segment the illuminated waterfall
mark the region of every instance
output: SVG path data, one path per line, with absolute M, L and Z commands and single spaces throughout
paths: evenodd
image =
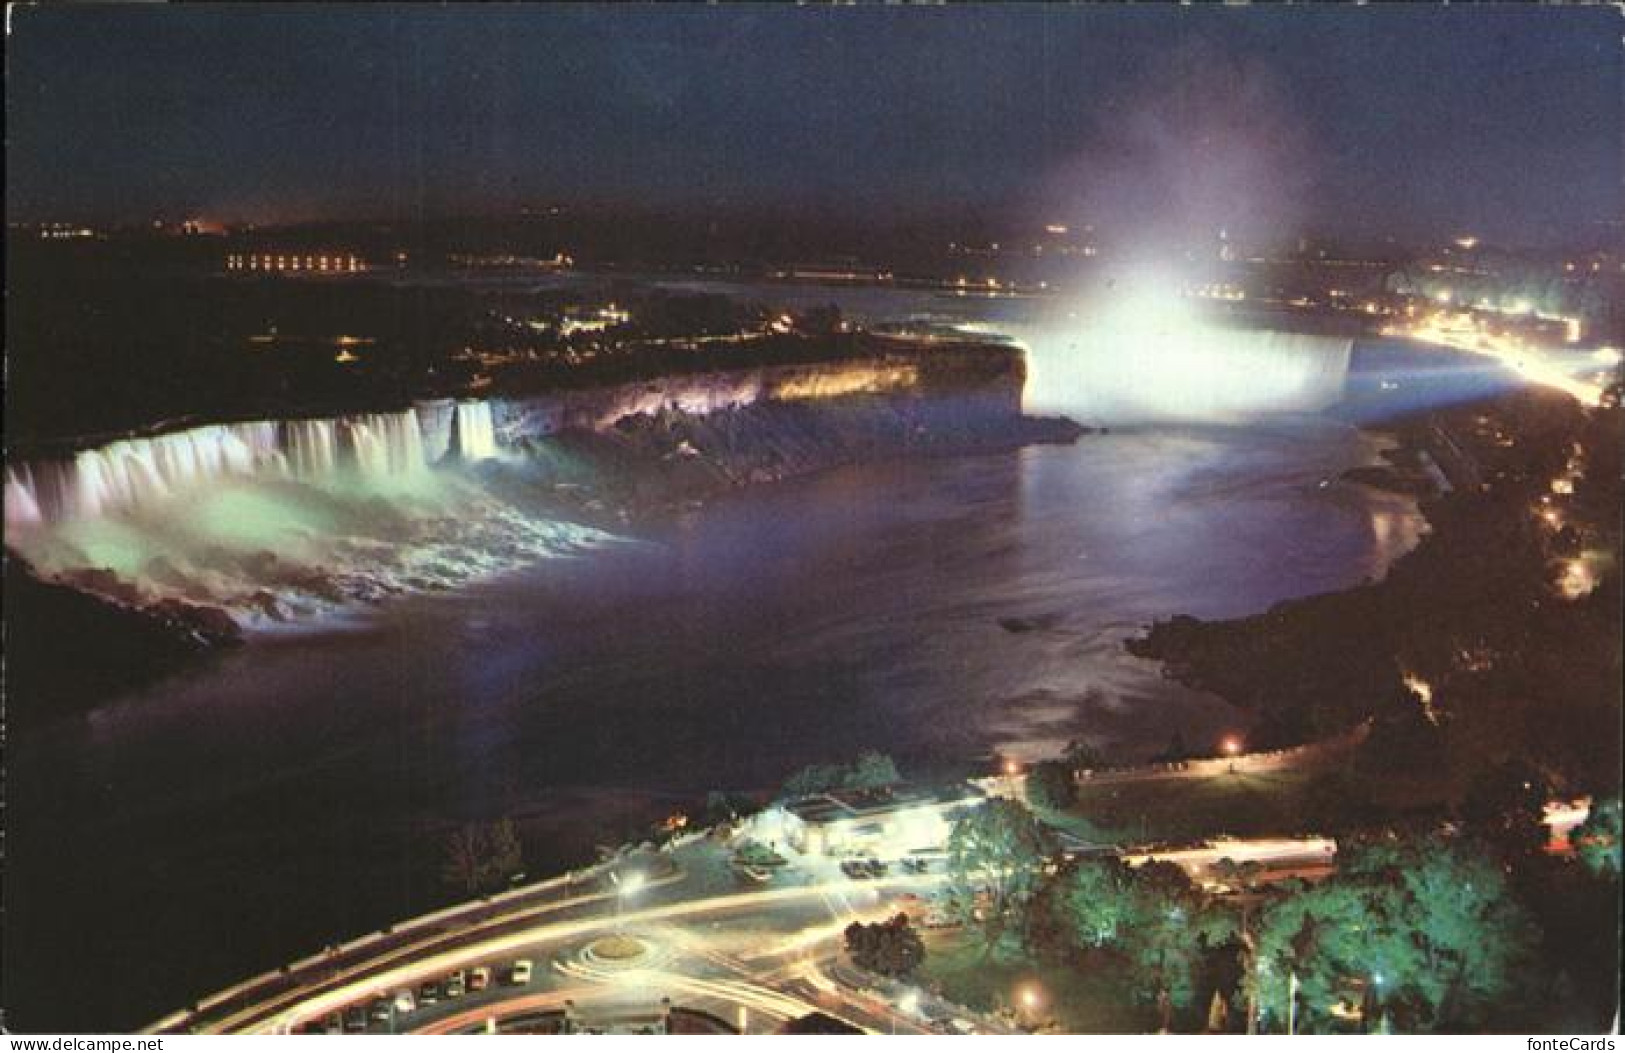
M 491 406 L 485 402 L 427 403 L 401 411 L 332 418 L 209 425 L 150 437 L 123 439 L 65 457 L 10 464 L 5 473 L 5 519 L 7 531 L 155 509 L 175 499 L 232 479 L 291 479 L 320 486 L 335 484 L 394 487 L 413 484 L 454 448 L 465 461 L 497 456 Z
M 8 527 L 33 522 L 94 518 L 155 504 L 222 478 L 285 470 L 286 463 L 275 423 L 259 422 L 202 427 L 150 438 L 120 440 L 99 448 L 80 451 L 69 460 L 7 469 L 6 520 Z
M 425 459 L 431 464 L 437 464 L 446 458 L 451 447 L 453 425 L 456 415 L 456 405 L 450 398 L 417 402 L 414 407 L 417 413 L 422 434 Z
M 286 457 L 290 468 L 298 478 L 312 481 L 331 478 L 338 465 L 337 424 L 331 420 L 286 421 L 283 425 Z
M 471 462 L 495 457 L 497 453 L 493 416 L 490 403 L 481 401 L 457 402 L 455 413 L 455 444 L 454 451 L 462 460 Z
M 363 480 L 378 481 L 415 475 L 427 468 L 421 432 L 415 408 L 398 412 L 370 414 L 345 419 L 341 426 L 348 454 Z
M 125 439 L 57 458 L 7 464 L 5 476 L 6 542 L 41 575 L 126 603 L 177 600 L 214 606 L 249 626 L 322 617 L 351 602 L 367 603 L 426 589 L 441 589 L 600 543 L 606 536 L 540 509 L 527 509 L 489 488 L 490 478 L 458 469 L 460 462 L 497 456 L 491 406 L 444 400 L 397 411 L 315 419 L 211 425 L 149 437 Z
M 1238 423 L 1265 415 L 1320 412 L 1342 399 L 1353 345 L 1349 338 L 1244 329 L 1202 322 L 1176 301 L 1161 301 L 1125 305 L 1102 315 L 1051 323 L 1016 333 L 1029 348 L 1029 409 L 1070 414 L 1087 423 L 1127 424 L 1182 423 Z

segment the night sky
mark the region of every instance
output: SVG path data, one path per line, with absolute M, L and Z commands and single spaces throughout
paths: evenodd
M 484 211 L 558 200 L 732 208 L 832 207 L 862 217 L 967 209 L 1015 219 L 1228 226 L 1251 233 L 1302 229 L 1405 237 L 1466 232 L 1517 242 L 1593 241 L 1620 214 L 1625 103 L 1619 12 L 1605 8 L 1434 9 L 820 8 L 183 8 L 144 6 L 10 9 L 8 207 L 11 219 L 109 221 L 192 215 L 269 222 L 315 217 Z

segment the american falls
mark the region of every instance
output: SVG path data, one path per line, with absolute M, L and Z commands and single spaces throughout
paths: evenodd
M 574 552 L 603 538 L 592 529 L 530 512 L 496 491 L 479 462 L 503 462 L 489 402 L 439 400 L 401 410 L 330 418 L 212 424 L 150 436 L 126 438 L 67 454 L 8 463 L 4 477 L 6 544 L 47 577 L 138 603 L 173 598 L 223 607 L 248 625 L 294 620 L 408 591 L 445 588 L 542 558 Z

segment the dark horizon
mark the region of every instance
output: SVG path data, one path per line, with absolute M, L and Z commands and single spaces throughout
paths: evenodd
M 1226 226 L 1242 238 L 1303 234 L 1411 241 L 1468 233 L 1501 243 L 1548 245 L 1617 238 L 1621 202 L 1625 83 L 1614 13 L 1606 8 L 1293 10 L 1070 8 L 844 9 L 328 8 L 288 5 L 270 9 L 26 7 L 11 12 L 9 220 L 132 223 L 191 217 L 266 225 L 329 219 L 408 220 L 462 214 L 502 214 L 543 203 L 725 215 L 816 214 L 863 222 L 1113 222 L 1156 246 Z

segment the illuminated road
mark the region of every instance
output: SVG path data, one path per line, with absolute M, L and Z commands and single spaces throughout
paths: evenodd
M 1600 404 L 1605 388 L 1605 384 L 1588 379 L 1581 374 L 1618 366 L 1618 350 L 1599 348 L 1582 362 L 1575 362 L 1577 354 L 1573 349 L 1558 350 L 1531 346 L 1517 338 L 1489 333 L 1468 322 L 1448 325 L 1436 321 L 1432 323 L 1387 327 L 1384 333 L 1491 358 L 1530 382 L 1567 393 L 1589 408 Z
M 154 1029 L 228 1033 L 283 1033 L 320 1023 L 330 1015 L 442 979 L 455 970 L 487 965 L 493 972 L 492 987 L 369 1024 L 369 1029 L 442 1033 L 483 1029 L 493 1020 L 568 1008 L 585 1028 L 595 1021 L 658 1020 L 662 1000 L 706 1012 L 751 1032 L 778 1030 L 787 1020 L 819 1011 L 867 1030 L 924 1033 L 925 1021 L 829 980 L 827 966 L 839 953 L 843 929 L 854 920 L 875 920 L 900 910 L 904 894 L 928 893 L 944 880 L 941 874 L 911 874 L 861 881 L 844 877 L 830 859 L 802 859 L 763 884 L 738 876 L 729 865 L 729 850 L 716 840 L 697 840 L 668 854 L 646 853 L 616 865 L 616 877 L 638 875 L 617 885 L 600 871 L 590 889 L 567 885 L 547 901 L 522 900 L 513 910 L 490 912 L 453 935 L 437 930 L 427 937 L 355 957 L 339 970 L 312 970 L 304 981 L 221 1010 L 175 1015 Z M 605 961 L 585 952 L 598 941 L 618 933 L 637 939 L 647 951 L 631 962 Z M 522 958 L 535 963 L 530 983 L 504 984 L 509 964 Z

